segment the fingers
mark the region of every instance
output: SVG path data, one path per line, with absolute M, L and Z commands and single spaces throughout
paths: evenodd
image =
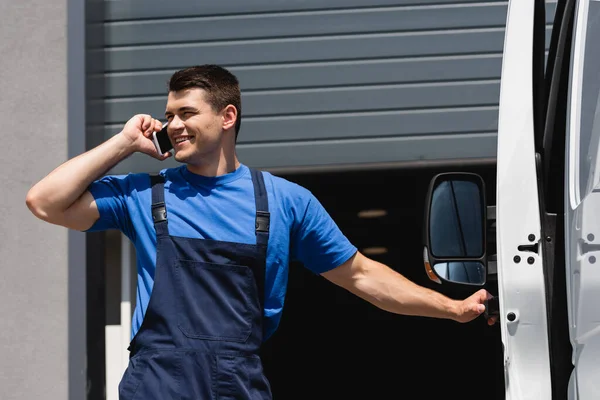
M 157 119 L 153 119 L 153 129 L 156 133 L 157 132 L 161 130 L 162 130 L 163 123 L 159 120 Z
M 486 289 L 481 289 L 476 292 L 476 295 L 481 302 L 485 301 L 483 300 L 488 300 L 493 297 Z
M 162 125 L 163 125 L 161 121 L 157 119 L 152 119 L 151 123 L 151 127 L 149 131 L 149 137 L 153 135 L 151 134 L 154 132 L 158 132 L 162 130 Z
M 152 127 L 153 119 L 150 115 L 142 114 L 144 115 L 141 115 L 142 120 L 141 125 L 141 130 L 147 138 L 152 132 L 151 127 Z
M 162 124 L 159 120 L 154 118 L 150 115 L 146 114 L 139 114 L 135 116 L 140 120 L 138 127 L 145 137 L 150 138 L 153 132 L 162 130 Z
M 489 299 L 493 297 L 487 290 L 481 289 L 475 293 L 468 299 L 464 300 L 464 314 L 463 322 L 467 322 L 472 320 L 476 318 L 480 315 L 484 313 L 485 309 L 484 301 Z M 487 318 L 487 324 L 491 326 L 498 322 L 498 316 L 494 316 Z
M 155 152 L 152 154 L 150 154 L 152 157 L 158 160 L 163 161 L 167 159 L 173 155 L 169 152 L 167 152 L 161 155 L 162 154 L 158 154 Z
M 485 310 L 485 305 L 481 304 L 476 304 L 474 308 L 474 311 L 478 314 L 480 314 L 484 312 Z
M 163 124 L 158 120 L 147 114 L 136 114 L 127 122 L 120 133 L 128 139 L 134 151 L 144 153 L 158 160 L 162 161 L 172 156 L 170 152 L 163 154 L 157 154 L 152 137 L 153 133 L 161 130 Z

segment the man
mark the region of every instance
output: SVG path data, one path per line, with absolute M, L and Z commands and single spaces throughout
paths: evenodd
M 282 313 L 289 259 L 297 259 L 312 271 L 381 308 L 393 313 L 451 319 L 461 322 L 471 321 L 484 311 L 483 301 L 490 295 L 483 289 L 462 301 L 452 300 L 438 293 L 416 285 L 386 266 L 364 256 L 350 243 L 315 197 L 307 190 L 284 179 L 248 168 L 237 159 L 235 146 L 241 122 L 241 96 L 237 78 L 225 69 L 213 64 L 179 70 L 170 79 L 165 116 L 168 121 L 168 135 L 174 146 L 174 156 L 183 166 L 164 170 L 152 177 L 146 174 L 101 177 L 116 164 L 137 151 L 163 161 L 171 154 L 157 154 L 151 138 L 153 132 L 161 129 L 161 122 L 148 115 L 135 115 L 125 125 L 122 131 L 97 147 L 64 163 L 35 185 L 27 195 L 26 204 L 36 216 L 48 222 L 81 231 L 119 229 L 135 243 L 138 262 L 138 282 L 137 303 L 133 323 L 130 362 L 119 386 L 120 399 L 220 398 L 271 399 L 271 392 L 258 355 L 261 344 L 275 331 Z

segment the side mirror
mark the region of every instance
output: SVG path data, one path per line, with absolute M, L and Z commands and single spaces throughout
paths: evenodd
M 487 212 L 484 181 L 479 175 L 470 173 L 443 173 L 435 176 L 431 181 L 427 197 L 424 232 L 424 262 L 427 275 L 433 281 L 441 284 L 443 281 L 466 285 L 483 286 L 486 282 L 487 271 L 486 258 L 486 234 Z

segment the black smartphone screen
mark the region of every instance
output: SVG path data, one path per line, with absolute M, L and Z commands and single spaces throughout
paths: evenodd
M 173 147 L 167 133 L 167 126 L 165 125 L 159 133 L 158 131 L 156 135 L 157 141 L 163 153 L 167 152 L 173 149 Z

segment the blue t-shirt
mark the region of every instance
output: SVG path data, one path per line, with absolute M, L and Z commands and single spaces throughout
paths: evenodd
M 263 171 L 271 215 L 265 281 L 265 297 L 264 310 L 266 339 L 276 330 L 281 317 L 287 284 L 289 260 L 297 260 L 313 272 L 318 274 L 333 269 L 348 260 L 357 250 L 342 233 L 336 224 L 316 198 L 306 188 Z M 168 213 L 170 235 L 175 236 L 255 244 L 255 206 L 253 185 L 249 168 L 243 164 L 233 172 L 217 177 L 205 177 L 191 173 L 185 166 L 162 170 L 161 174 L 165 177 L 165 201 Z M 129 174 L 105 177 L 93 183 L 89 189 L 96 201 L 100 217 L 88 231 L 115 229 L 120 230 L 132 241 L 136 248 L 138 279 L 136 308 L 132 320 L 132 338 L 140 327 L 147 308 L 154 281 L 156 262 L 156 236 L 151 214 L 151 190 L 149 174 Z

